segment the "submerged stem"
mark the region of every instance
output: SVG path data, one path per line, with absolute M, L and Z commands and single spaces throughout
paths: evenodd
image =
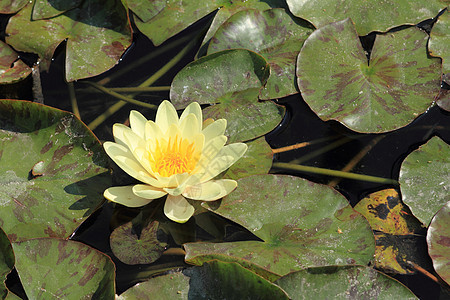
M 77 101 L 74 87 L 73 82 L 69 82 L 68 84 L 68 88 L 70 100 L 72 108 L 72 111 L 76 117 L 77 116 L 81 121 L 81 118 L 79 110 Z

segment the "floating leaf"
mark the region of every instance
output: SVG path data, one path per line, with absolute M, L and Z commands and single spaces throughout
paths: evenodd
M 32 15 L 32 20 L 37 20 L 54 17 L 59 15 L 65 12 L 78 6 L 82 3 L 82 0 L 37 0 L 34 4 Z
M 183 108 L 193 101 L 197 101 L 201 104 L 218 104 L 206 107 L 203 111 L 205 118 L 219 119 L 223 118 L 227 119 L 227 129 L 225 133 L 229 138 L 228 142 L 247 141 L 263 135 L 276 127 L 284 114 L 284 109 L 269 101 L 258 102 L 258 94 L 268 77 L 269 67 L 264 58 L 253 52 L 241 49 L 239 50 L 227 50 L 209 55 L 189 64 L 175 76 L 171 86 L 170 97 L 177 109 Z
M 325 1 L 305 0 L 286 0 L 290 10 L 294 15 L 312 22 L 316 28 L 321 27 L 329 23 L 348 18 L 353 19 L 356 24 L 356 28 L 359 35 L 363 36 L 373 31 L 379 31 L 383 32 L 400 25 L 408 24 L 412 25 L 424 20 L 435 17 L 441 9 L 446 8 L 445 1 L 431 0 L 425 2 L 421 0 L 398 1 L 394 0 L 374 1 L 330 0 Z
M 430 36 L 428 47 L 431 55 L 441 57 L 443 61 L 443 73 L 450 73 L 450 55 L 449 51 L 450 39 L 448 32 L 450 32 L 450 14 L 447 9 L 438 19 L 434 25 L 431 31 Z
M 268 143 L 266 142 L 264 136 L 255 140 L 246 143 L 248 147 L 248 149 L 244 155 L 224 173 L 224 178 L 234 179 L 235 180 L 252 175 L 267 174 L 272 166 L 273 153 Z
M 87 0 L 79 7 L 70 10 L 54 18 L 43 20 L 31 21 L 33 3 L 29 4 L 10 19 L 6 30 L 7 34 L 6 42 L 17 50 L 36 53 L 41 57 L 41 70 L 48 70 L 54 52 L 60 43 L 67 40 L 65 75 L 68 81 L 95 76 L 106 71 L 114 66 L 131 43 L 131 32 L 128 23 L 127 13 L 120 1 L 107 0 L 101 1 Z
M 12 49 L 8 45 L 1 41 L 0 42 L 0 84 L 7 83 L 13 83 L 21 80 L 27 77 L 31 73 L 31 69 L 23 62 L 19 59 L 19 55 Z
M 442 88 L 438 97 L 436 100 L 437 105 L 441 108 L 449 112 L 450 112 L 450 90 L 449 90 Z M 450 77 L 450 74 L 449 75 Z
M 112 251 L 117 258 L 123 262 L 130 265 L 139 264 L 150 264 L 157 260 L 162 254 L 165 249 L 166 244 L 157 240 L 157 233 L 160 222 L 154 221 L 148 224 L 138 235 L 134 226 L 133 222 L 129 222 L 116 228 L 111 234 L 110 239 L 110 243 Z
M 219 1 L 212 0 L 214 1 L 176 0 L 167 0 L 164 8 L 161 9 L 158 14 L 147 22 L 144 22 L 138 19 L 135 19 L 136 26 L 144 34 L 157 46 L 161 44 L 169 38 L 180 32 L 192 24 L 215 10 L 220 6 Z M 162 5 L 157 0 L 154 6 L 146 6 L 146 8 L 151 7 L 156 10 L 160 9 Z M 148 19 L 147 15 L 144 19 Z
M 147 281 L 140 283 L 129 289 L 116 298 L 118 300 L 134 300 L 138 299 L 142 300 L 163 299 L 188 299 L 189 287 L 189 278 L 180 272 L 171 274 L 158 276 Z
M 422 238 L 416 235 L 422 233 L 423 228 L 420 223 L 408 210 L 402 203 L 397 192 L 393 189 L 388 189 L 373 193 L 361 200 L 354 208 L 354 209 L 362 214 L 369 222 L 374 232 L 376 243 L 374 265 L 377 269 L 392 273 L 408 274 L 416 272 L 411 267 L 409 262 L 413 262 L 419 265 L 428 265 L 428 261 L 423 259 L 427 255 Z
M 0 282 L 5 283 L 6 277 L 14 266 L 15 259 L 10 242 L 4 231 L 0 227 Z M 8 291 L 4 284 L 1 284 L 0 287 L 0 295 L 1 299 L 5 299 L 5 298 L 8 293 Z
M 359 264 L 367 264 L 374 254 L 374 242 L 372 233 L 366 220 L 349 206 L 347 200 L 332 188 L 295 177 L 282 175 L 257 175 L 240 179 L 236 190 L 224 198 L 219 208 L 214 212 L 243 226 L 264 241 L 245 241 L 221 243 L 191 243 L 185 244 L 187 262 L 200 265 L 205 261 L 212 259 L 234 261 L 245 264 L 253 264 L 261 269 L 284 276 L 289 272 L 313 266 Z
M 235 14 L 226 21 L 217 31 L 211 40 L 208 50 L 208 54 L 227 49 L 240 48 L 250 49 L 260 54 L 269 62 L 271 73 L 269 78 L 265 87 L 261 92 L 260 99 L 270 99 L 284 97 L 298 92 L 295 82 L 295 65 L 298 54 L 306 38 L 313 30 L 300 25 L 288 15 L 284 9 L 270 9 L 262 12 L 258 10 L 251 9 L 242 11 Z
M 389 299 L 416 299 L 415 295 L 398 281 L 379 272 L 371 268 L 363 266 L 357 266 L 335 267 L 331 267 L 312 268 L 292 273 L 275 282 L 287 292 L 291 299 Z
M 441 278 L 445 280 L 450 285 L 450 229 L 449 225 L 450 223 L 450 200 L 441 208 L 433 218 L 430 224 L 427 234 L 428 251 L 432 259 L 434 268 Z
M 0 224 L 12 242 L 37 237 L 56 237 L 67 238 L 104 200 L 102 191 L 111 185 L 110 175 L 106 167 L 108 160 L 99 142 L 88 128 L 77 119 L 72 114 L 31 102 L 11 100 L 0 100 L 0 174 L 0 196 L 2 207 L 0 211 Z
M 106 299 L 114 299 L 114 286 L 115 268 L 113 263 L 108 256 L 88 246 L 81 243 L 69 240 L 62 240 L 51 238 L 40 238 L 13 244 L 13 249 L 16 256 L 16 268 L 26 293 L 29 299 Z
M 450 164 L 449 160 L 450 154 L 450 146 L 448 145 L 438 137 L 434 137 L 426 143 L 408 155 L 401 165 L 399 180 L 404 203 L 408 205 L 413 213 L 423 224 L 428 225 L 436 212 L 446 203 L 450 200 L 450 182 L 447 177 L 450 173 Z
M 142 1 L 140 0 L 127 0 L 126 3 L 129 9 L 133 11 L 139 18 L 142 22 L 147 22 L 163 10 L 166 6 L 166 1 L 164 0 Z
M 297 67 L 298 84 L 304 99 L 316 114 L 323 120 L 336 120 L 353 130 L 360 132 L 372 132 L 376 133 L 390 131 L 407 125 L 430 106 L 440 87 L 441 68 L 439 59 L 427 57 L 426 45 L 428 37 L 426 33 L 414 27 L 376 37 L 370 57 L 368 62 L 351 19 L 345 20 L 327 25 L 317 30 L 308 37 L 299 55 Z
M 2 0 L 0 3 L 0 13 L 3 14 L 11 14 L 15 13 L 21 9 L 28 3 L 29 3 L 29 0 Z

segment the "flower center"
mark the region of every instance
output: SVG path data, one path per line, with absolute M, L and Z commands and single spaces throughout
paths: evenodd
M 150 154 L 150 162 L 153 171 L 158 173 L 164 177 L 169 177 L 175 174 L 188 173 L 194 169 L 198 159 L 195 154 L 194 142 L 191 143 L 187 140 L 177 136 L 173 138 L 157 140 L 155 149 Z

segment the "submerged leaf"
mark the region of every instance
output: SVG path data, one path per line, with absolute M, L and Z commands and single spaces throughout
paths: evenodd
M 0 213 L 0 223 L 11 241 L 21 241 L 25 239 L 40 237 L 55 237 L 66 238 L 104 201 L 103 190 L 111 185 L 111 179 L 107 167 L 108 161 L 99 142 L 84 124 L 69 113 L 31 102 L 11 100 L 0 100 L 0 174 L 0 198 L 2 206 Z
M 450 146 L 438 137 L 434 137 L 426 143 L 408 155 L 401 165 L 399 179 L 401 191 L 404 203 L 408 205 L 413 213 L 421 222 L 427 226 L 430 222 L 434 214 L 446 203 L 450 200 L 450 182 L 448 179 L 450 172 Z
M 281 275 L 307 267 L 330 265 L 365 264 L 372 258 L 374 251 L 374 242 L 372 233 L 366 220 L 349 206 L 347 200 L 332 188 L 295 177 L 280 175 L 258 175 L 238 179 L 238 187 L 233 193 L 222 199 L 221 205 L 214 212 L 243 226 L 264 241 L 245 241 L 221 243 L 191 243 L 185 244 L 187 262 L 199 265 L 208 260 L 215 259 L 239 262 L 244 265 L 253 264 L 255 268 Z
M 310 107 L 323 121 L 336 120 L 355 131 L 380 133 L 400 128 L 408 124 L 429 107 L 440 89 L 441 75 L 440 59 L 427 57 L 426 45 L 428 38 L 426 33 L 415 27 L 377 36 L 368 60 L 361 45 L 358 35 L 351 20 L 347 19 L 320 28 L 308 37 L 299 55 L 297 67 L 298 84 L 303 97 Z

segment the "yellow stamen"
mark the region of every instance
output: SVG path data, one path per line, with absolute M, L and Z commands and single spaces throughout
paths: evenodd
M 153 151 L 150 152 L 150 157 L 149 157 L 151 165 L 153 171 L 164 177 L 169 177 L 175 174 L 189 173 L 194 169 L 198 159 L 198 155 L 195 155 L 195 147 L 194 142 L 189 143 L 187 139 L 179 138 L 178 134 L 174 139 L 170 137 L 168 141 L 164 139 L 157 140 Z

